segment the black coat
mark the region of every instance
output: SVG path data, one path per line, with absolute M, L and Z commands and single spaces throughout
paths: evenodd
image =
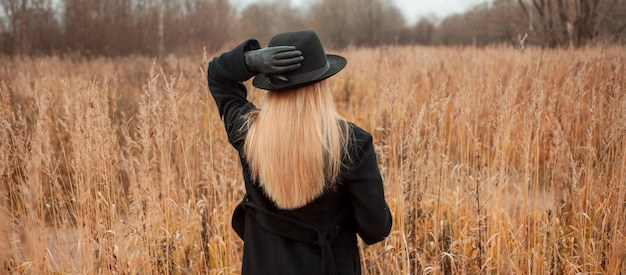
M 242 83 L 255 75 L 246 69 L 243 52 L 260 48 L 259 43 L 255 40 L 248 40 L 232 50 L 214 58 L 208 65 L 208 84 L 224 122 L 229 141 L 238 151 L 242 166 L 246 191 L 246 196 L 235 212 L 233 219 L 233 226 L 244 242 L 242 274 L 360 274 L 361 270 L 356 235 L 360 236 L 365 243 L 372 244 L 381 241 L 390 233 L 392 218 L 384 196 L 383 184 L 377 163 L 371 135 L 350 122 L 353 137 L 348 145 L 351 164 L 342 170 L 337 188 L 325 191 L 321 196 L 303 207 L 293 210 L 279 210 L 264 193 L 260 186 L 250 177 L 249 167 L 244 156 L 242 148 L 246 130 L 241 130 L 243 115 L 257 108 L 246 99 L 248 92 Z

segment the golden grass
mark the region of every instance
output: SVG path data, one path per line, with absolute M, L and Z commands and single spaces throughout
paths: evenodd
M 340 52 L 350 60 L 347 68 L 331 80 L 341 114 L 373 133 L 394 223 L 390 237 L 378 245 L 361 247 L 364 274 L 519 274 L 626 273 L 626 79 L 623 64 L 626 52 L 622 46 L 573 50 L 514 49 L 509 47 L 469 48 L 386 47 L 375 49 L 352 49 Z M 57 274 L 103 273 L 108 274 L 238 274 L 242 244 L 230 226 L 230 215 L 244 189 L 235 152 L 227 143 L 218 114 L 206 87 L 206 57 L 168 58 L 157 62 L 141 57 L 113 59 L 0 58 L 0 273 Z M 260 91 L 251 90 L 250 98 L 257 101 Z

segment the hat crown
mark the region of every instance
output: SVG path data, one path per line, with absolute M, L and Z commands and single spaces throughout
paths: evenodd
M 306 30 L 300 31 L 282 33 L 275 36 L 268 42 L 268 47 L 279 46 L 294 46 L 296 49 L 301 51 L 304 59 L 301 63 L 301 67 L 296 70 L 285 74 L 288 78 L 289 75 L 297 75 L 321 69 L 327 66 L 328 62 L 326 54 L 322 44 L 319 38 L 315 32 L 310 30 Z

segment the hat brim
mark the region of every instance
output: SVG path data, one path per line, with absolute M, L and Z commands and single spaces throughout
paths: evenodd
M 328 62 L 330 67 L 326 73 L 315 79 L 308 81 L 300 83 L 293 84 L 288 82 L 284 83 L 272 83 L 268 77 L 263 74 L 259 74 L 255 76 L 252 83 L 254 87 L 261 89 L 268 90 L 281 90 L 292 89 L 310 85 L 328 78 L 334 75 L 343 69 L 346 65 L 347 61 L 344 57 L 337 55 L 330 54 L 326 54 Z

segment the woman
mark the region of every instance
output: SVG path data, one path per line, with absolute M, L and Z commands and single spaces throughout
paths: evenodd
M 249 40 L 213 59 L 208 65 L 208 84 L 224 122 L 229 141 L 239 152 L 245 182 L 246 196 L 235 210 L 232 221 L 234 229 L 244 241 L 242 274 L 360 274 L 361 270 L 356 234 L 367 244 L 379 242 L 388 236 L 392 223 L 392 218 L 384 196 L 383 186 L 370 134 L 339 116 L 334 107 L 331 91 L 325 80 L 345 67 L 346 59 L 340 56 L 326 54 L 318 37 L 313 31 L 299 31 L 279 34 L 272 38 L 267 48 L 261 48 L 257 40 Z M 246 99 L 247 91 L 242 82 L 254 76 L 253 86 L 267 90 L 261 110 Z

